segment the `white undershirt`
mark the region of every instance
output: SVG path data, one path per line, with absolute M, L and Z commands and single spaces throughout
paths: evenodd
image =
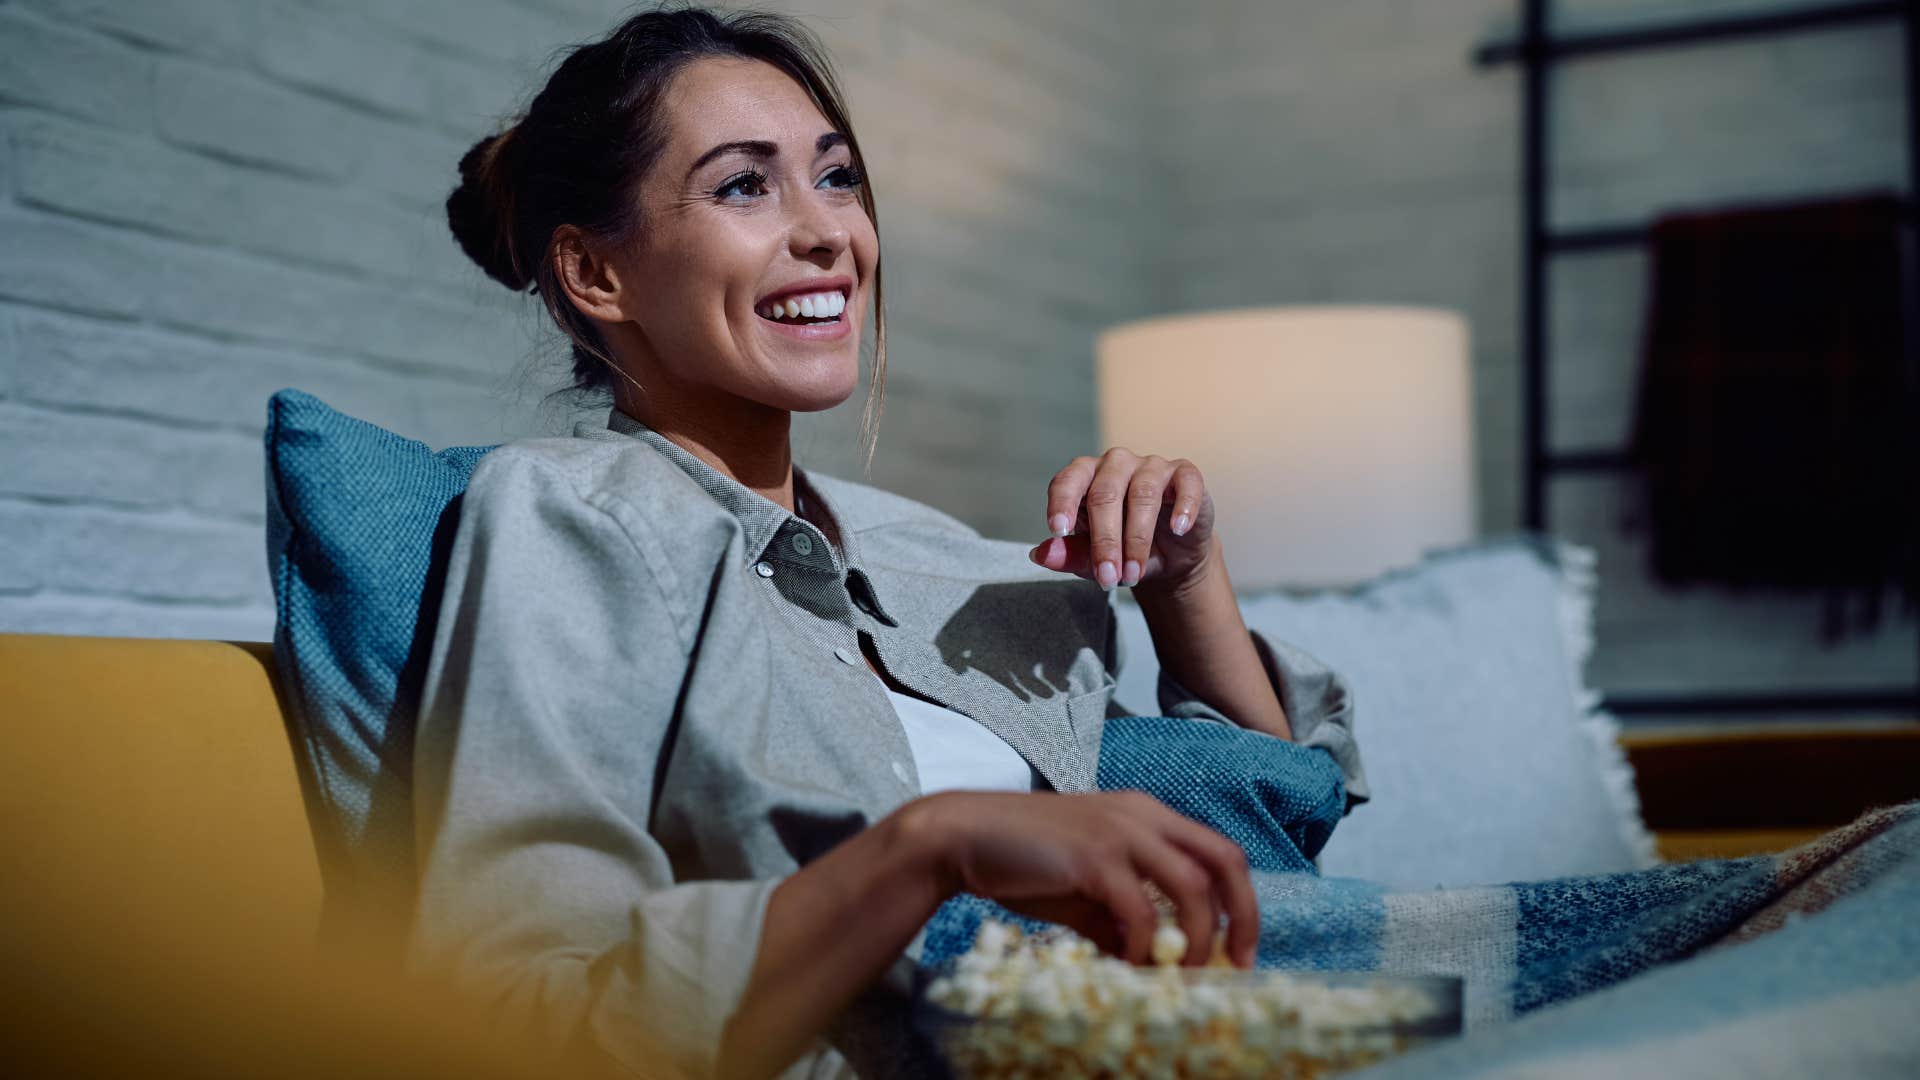
M 923 794 L 952 789 L 1030 791 L 1040 786 L 1030 765 L 1006 742 L 967 715 L 888 688 L 887 693 L 901 721 L 911 749 Z

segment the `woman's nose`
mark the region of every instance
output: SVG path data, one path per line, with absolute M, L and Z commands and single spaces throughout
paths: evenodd
M 847 248 L 850 242 L 849 231 L 834 208 L 826 205 L 825 200 L 816 195 L 804 199 L 790 233 L 790 243 L 795 257 L 811 261 L 821 261 L 822 265 L 831 266 Z

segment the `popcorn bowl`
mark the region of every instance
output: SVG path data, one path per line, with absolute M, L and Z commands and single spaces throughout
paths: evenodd
M 956 1080 L 1040 1077 L 1324 1077 L 1352 1071 L 1462 1032 L 1462 980 L 1448 976 L 1398 976 L 1367 972 L 1255 970 L 1220 967 L 1136 967 L 1108 958 L 1083 957 L 1078 963 L 1031 963 L 1023 974 L 1000 973 L 1003 992 L 986 994 L 967 982 L 969 957 L 920 975 L 914 1005 L 914 1026 Z M 975 956 L 972 975 L 982 975 L 985 966 Z

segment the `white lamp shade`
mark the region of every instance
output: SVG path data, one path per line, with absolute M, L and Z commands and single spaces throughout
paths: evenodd
M 1110 329 L 1097 339 L 1097 367 L 1102 445 L 1193 460 L 1205 476 L 1216 508 L 1216 526 L 1236 588 L 1349 584 L 1419 560 L 1424 549 L 1471 540 L 1476 522 L 1468 325 L 1460 315 L 1444 310 L 1387 306 L 1311 306 L 1224 311 L 1144 320 Z

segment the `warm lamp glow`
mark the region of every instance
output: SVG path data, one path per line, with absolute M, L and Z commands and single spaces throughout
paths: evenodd
M 1249 309 L 1158 318 L 1122 325 L 1100 335 L 1097 345 L 1101 444 L 1193 460 L 1207 476 L 1235 588 L 1352 583 L 1418 560 L 1424 550 L 1471 540 L 1476 521 L 1468 326 L 1461 316 L 1444 310 L 1385 306 L 1329 306 Z

